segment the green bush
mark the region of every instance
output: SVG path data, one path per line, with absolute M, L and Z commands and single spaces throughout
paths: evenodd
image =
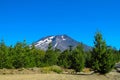
M 55 65 L 50 67 L 51 71 L 58 73 L 62 73 L 62 71 L 61 67 Z
M 44 67 L 42 68 L 42 72 L 45 73 L 55 72 L 60 74 L 61 72 L 62 74 L 62 70 L 61 67 L 54 65 L 52 66 Z

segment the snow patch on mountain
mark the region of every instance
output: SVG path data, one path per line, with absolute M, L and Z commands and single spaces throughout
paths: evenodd
M 43 40 L 38 41 L 35 46 L 41 46 L 45 44 L 49 44 L 53 41 L 51 40 L 56 36 L 51 36 Z
M 61 35 L 61 37 L 63 41 L 66 40 L 63 35 L 62 37 Z
M 54 47 L 55 49 L 57 47 L 58 43 L 56 43 Z

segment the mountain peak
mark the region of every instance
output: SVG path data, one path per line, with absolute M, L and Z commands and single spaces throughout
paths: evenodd
M 36 42 L 34 43 L 35 47 L 40 49 L 47 50 L 48 48 L 48 46 L 51 42 L 54 49 L 55 48 L 62 50 L 60 51 L 63 51 L 69 48 L 69 46 L 71 46 L 75 47 L 79 44 L 81 43 L 79 42 L 78 42 L 70 37 L 64 34 L 62 35 L 53 35 L 55 36 L 51 35 L 53 36 L 49 36 L 42 38 Z

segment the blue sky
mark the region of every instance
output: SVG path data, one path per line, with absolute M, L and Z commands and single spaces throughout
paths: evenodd
M 91 46 L 93 45 L 94 35 L 97 30 L 99 30 L 102 32 L 103 36 L 106 41 L 108 45 L 111 45 L 117 48 L 120 48 L 120 35 L 119 37 L 120 31 L 120 1 L 118 0 L 0 0 L 0 39 L 4 39 L 7 44 L 7 45 L 14 44 L 18 41 L 23 41 L 25 38 L 29 44 L 41 38 L 49 35 L 66 34 L 78 41 L 82 41 L 82 42 Z

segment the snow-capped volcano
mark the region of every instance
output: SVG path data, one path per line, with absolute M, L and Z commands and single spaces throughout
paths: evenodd
M 38 41 L 34 43 L 35 47 L 40 49 L 47 50 L 48 48 L 48 46 L 51 42 L 54 49 L 55 48 L 62 50 L 60 51 L 63 51 L 69 48 L 69 46 L 71 46 L 75 47 L 79 44 L 81 43 L 77 41 L 76 41 L 68 36 L 66 35 L 57 35 L 55 36 L 48 36 L 39 40 Z M 87 50 L 91 48 L 85 45 L 84 46 L 85 50 Z

